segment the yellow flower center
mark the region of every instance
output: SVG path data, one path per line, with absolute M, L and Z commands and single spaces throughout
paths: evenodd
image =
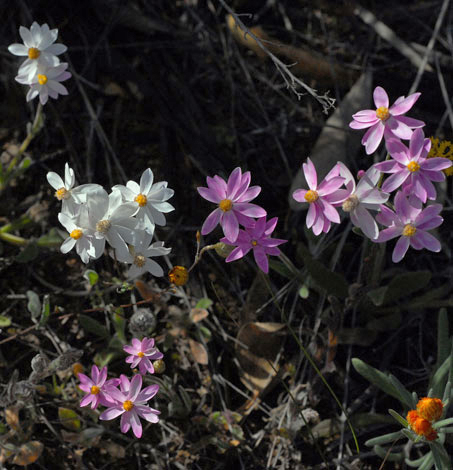
M 349 198 L 344 201 L 342 205 L 342 209 L 346 212 L 351 212 L 355 209 L 356 209 L 359 204 L 359 200 L 357 196 L 352 194 Z
M 226 212 L 231 210 L 233 206 L 233 202 L 229 199 L 224 199 L 219 202 L 219 207 L 222 211 Z
M 134 408 L 134 404 L 130 401 L 128 400 L 123 403 L 123 407 L 126 411 L 130 411 Z
M 140 352 L 136 355 L 141 358 L 145 356 L 146 355 L 142 352 Z
M 70 237 L 76 240 L 77 240 L 81 238 L 83 234 L 82 230 L 78 229 L 74 229 L 70 234 Z
M 419 171 L 420 167 L 420 166 L 417 162 L 413 161 L 412 161 L 407 164 L 407 169 L 411 172 L 415 172 Z
M 146 206 L 147 202 L 147 198 L 145 195 L 141 194 L 140 194 L 135 197 L 134 201 L 138 203 L 140 207 L 142 207 Z
M 34 59 L 38 59 L 41 53 L 39 49 L 32 47 L 28 49 L 28 58 L 33 60 Z
M 189 276 L 188 271 L 184 266 L 174 266 L 170 271 L 168 275 L 170 283 L 174 284 L 177 286 L 182 286 L 186 284 L 188 280 Z
M 100 388 L 94 385 L 91 388 L 91 394 L 96 395 L 100 393 Z
M 402 234 L 403 236 L 412 237 L 416 232 L 416 227 L 411 224 L 407 224 L 404 228 Z
M 390 115 L 389 111 L 387 107 L 379 107 L 376 111 L 376 116 L 382 121 L 386 121 L 388 118 L 389 120 Z
M 136 255 L 134 258 L 134 264 L 139 267 L 143 267 L 144 266 L 146 262 L 146 258 L 142 255 Z
M 108 220 L 100 220 L 96 225 L 96 231 L 106 234 L 108 231 L 111 227 L 111 222 Z
M 309 203 L 313 203 L 317 201 L 318 197 L 319 197 L 317 192 L 313 190 L 308 190 L 305 195 L 304 197 L 307 202 Z
M 46 84 L 48 80 L 47 76 L 42 74 L 38 74 L 37 76 L 39 84 L 41 85 L 45 85 Z
M 61 188 L 59 188 L 55 193 L 55 197 L 59 200 L 61 200 L 66 199 L 70 197 L 70 192 L 63 187 Z
M 251 242 L 252 246 L 257 246 L 257 241 L 256 240 L 252 240 Z

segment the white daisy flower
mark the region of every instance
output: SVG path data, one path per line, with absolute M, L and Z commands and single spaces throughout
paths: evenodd
M 50 66 L 52 67 L 59 64 L 59 60 L 57 56 L 63 53 L 68 49 L 64 44 L 54 44 L 58 35 L 58 29 L 52 29 L 51 31 L 46 23 L 41 26 L 34 22 L 29 30 L 21 25 L 19 32 L 24 44 L 11 44 L 8 48 L 9 52 L 17 56 L 23 56 L 28 57 L 21 65 L 19 69 L 19 75 L 27 76 L 29 83 L 37 73 L 38 65 Z
M 76 252 L 84 263 L 88 263 L 92 257 L 94 259 L 95 250 L 92 242 L 94 237 L 94 231 L 84 228 L 87 224 L 88 214 L 86 206 L 80 206 L 80 210 L 78 216 L 73 216 L 63 213 L 58 213 L 58 219 L 68 232 L 69 236 L 62 244 L 60 248 L 61 252 L 65 254 L 69 252 L 72 248 L 76 247 Z
M 172 197 L 175 192 L 171 189 L 167 188 L 168 182 L 160 182 L 153 184 L 153 172 L 148 168 L 142 175 L 140 179 L 140 185 L 133 181 L 128 181 L 126 185 L 117 185 L 112 188 L 113 191 L 120 191 L 125 201 L 130 202 L 134 202 L 138 208 L 136 216 L 143 224 L 145 230 L 152 234 L 154 233 L 155 225 L 163 226 L 167 223 L 164 214 L 173 211 L 174 207 L 166 201 Z
M 94 238 L 92 242 L 95 251 L 94 258 L 98 258 L 103 254 L 106 240 L 116 251 L 116 259 L 128 257 L 129 253 L 128 247 L 126 243 L 134 243 L 134 230 L 137 225 L 137 220 L 132 216 L 138 211 L 135 203 L 123 203 L 121 193 L 117 191 L 113 192 L 109 195 L 104 191 L 101 193 L 96 193 L 95 197 L 90 197 L 87 201 L 89 224 L 89 228 L 94 230 Z
M 39 98 L 42 105 L 46 104 L 49 97 L 57 99 L 59 95 L 68 95 L 68 90 L 60 82 L 67 80 L 73 75 L 66 71 L 68 64 L 66 63 L 62 63 L 56 66 L 38 66 L 37 72 L 30 81 L 27 74 L 15 76 L 15 80 L 20 83 L 26 85 L 31 85 L 26 97 L 27 101 L 30 101 L 39 95 Z
M 79 205 L 86 203 L 88 194 L 90 194 L 104 191 L 103 186 L 96 184 L 86 184 L 74 187 L 75 183 L 75 177 L 73 169 L 70 168 L 68 163 L 65 164 L 65 177 L 64 181 L 56 172 L 47 172 L 47 179 L 50 185 L 56 190 L 55 195 L 57 199 L 62 201 L 62 212 L 69 214 L 77 215 Z
M 117 253 L 117 258 L 119 261 L 131 264 L 131 266 L 128 272 L 128 278 L 134 278 L 148 272 L 157 277 L 161 277 L 164 273 L 162 267 L 154 261 L 149 258 L 153 257 L 166 255 L 170 253 L 171 249 L 164 247 L 164 242 L 155 242 L 151 244 L 153 233 L 150 233 L 144 230 L 136 230 L 135 235 L 134 244 L 130 248 L 128 253 L 123 256 L 123 253 Z

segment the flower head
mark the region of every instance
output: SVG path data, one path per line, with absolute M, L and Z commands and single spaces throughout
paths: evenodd
M 266 211 L 262 208 L 254 204 L 250 203 L 261 191 L 261 187 L 257 186 L 249 187 L 251 179 L 250 171 L 242 174 L 241 168 L 237 167 L 233 171 L 229 177 L 227 182 L 219 176 L 215 175 L 213 178 L 207 177 L 207 187 L 198 187 L 197 189 L 200 195 L 205 199 L 218 205 L 216 209 L 210 213 L 203 224 L 201 231 L 202 235 L 207 235 L 220 223 L 226 238 L 231 242 L 235 242 L 239 233 L 239 223 L 246 227 L 254 223 L 253 218 L 257 218 L 266 216 Z
M 338 189 L 344 184 L 345 179 L 340 176 L 333 176 L 329 173 L 323 181 L 318 185 L 316 169 L 308 157 L 307 162 L 302 165 L 305 177 L 309 187 L 309 190 L 301 189 L 294 191 L 293 198 L 297 201 L 303 203 L 308 203 L 309 205 L 306 221 L 307 228 L 312 228 L 315 235 L 319 235 L 322 231 L 326 233 L 330 230 L 331 222 L 340 223 L 340 218 L 338 213 L 334 206 L 342 203 L 348 197 L 348 191 Z
M 422 210 L 422 207 L 415 207 L 410 203 L 402 192 L 398 192 L 395 197 L 395 212 L 385 206 L 381 206 L 381 211 L 376 217 L 377 221 L 388 227 L 380 232 L 376 242 L 385 242 L 396 237 L 400 237 L 395 246 L 392 256 L 393 262 L 397 263 L 404 257 L 410 245 L 414 250 L 420 250 L 424 248 L 434 252 L 439 252 L 441 248 L 440 242 L 432 235 L 427 231 L 442 224 L 443 218 L 438 215 L 442 209 L 441 204 L 434 204 L 429 206 Z
M 229 241 L 226 237 L 221 239 L 221 242 L 235 247 L 226 259 L 226 262 L 234 261 L 243 257 L 252 249 L 255 260 L 258 266 L 263 272 L 268 273 L 269 268 L 268 261 L 268 255 L 279 256 L 281 251 L 276 246 L 287 242 L 287 240 L 275 239 L 270 237 L 276 226 L 278 218 L 273 218 L 266 222 L 266 217 L 262 217 L 257 220 L 252 227 L 245 227 L 245 230 L 239 230 L 239 234 L 235 242 Z
M 449 141 L 445 140 L 441 141 L 437 138 L 431 137 L 431 148 L 428 154 L 427 158 L 444 158 L 448 159 L 453 162 L 453 143 Z M 453 166 L 451 166 L 443 170 L 444 174 L 447 176 L 453 176 Z
M 362 110 L 352 116 L 354 120 L 348 125 L 354 129 L 360 129 L 369 128 L 362 139 L 362 143 L 365 147 L 366 153 L 371 154 L 378 148 L 383 136 L 387 142 L 388 138 L 397 138 L 409 140 L 412 134 L 412 129 L 425 126 L 423 122 L 403 115 L 410 110 L 421 94 L 416 92 L 407 97 L 402 96 L 397 99 L 393 105 L 389 108 L 389 99 L 387 94 L 383 88 L 379 86 L 375 88 L 373 95 L 376 110 Z
M 430 139 L 425 139 L 424 134 L 422 129 L 418 129 L 413 132 L 408 148 L 398 140 L 394 139 L 388 140 L 386 144 L 388 152 L 392 156 L 393 160 L 389 160 L 375 164 L 374 167 L 380 171 L 393 174 L 385 180 L 382 189 L 387 192 L 392 192 L 403 184 L 406 192 L 415 194 L 421 201 L 425 203 L 427 199 L 435 200 L 437 196 L 435 188 L 431 181 L 439 182 L 445 180 L 445 175 L 441 170 L 445 169 L 453 165 L 452 161 L 444 158 L 426 158 L 431 145 Z
M 153 235 L 155 225 L 163 226 L 167 223 L 164 214 L 173 211 L 174 207 L 166 201 L 172 197 L 175 192 L 171 189 L 167 188 L 168 183 L 164 181 L 162 182 L 153 183 L 154 176 L 152 170 L 149 168 L 145 170 L 140 179 L 140 184 L 133 181 L 128 181 L 126 185 L 116 185 L 111 189 L 114 191 L 119 190 L 126 202 L 133 202 L 138 210 L 136 216 L 143 224 L 143 228 Z
M 121 376 L 121 390 L 113 386 L 107 387 L 107 392 L 114 401 L 114 405 L 112 405 L 100 415 L 99 419 L 104 420 L 110 420 L 121 416 L 120 428 L 123 433 L 128 432 L 131 427 L 134 434 L 139 439 L 142 435 L 142 427 L 140 418 L 152 423 L 157 423 L 159 420 L 158 415 L 160 412 L 146 405 L 149 400 L 156 395 L 159 389 L 159 385 L 151 385 L 142 390 L 142 379 L 141 375 L 135 375 L 130 382 L 125 376 Z
M 24 44 L 11 44 L 8 48 L 9 52 L 17 56 L 23 56 L 28 58 L 20 65 L 19 74 L 27 78 L 29 83 L 37 73 L 38 66 L 54 67 L 59 64 L 59 60 L 57 56 L 63 53 L 68 49 L 64 44 L 54 44 L 58 35 L 58 29 L 54 29 L 50 30 L 48 24 L 39 25 L 34 21 L 30 29 L 20 26 L 19 32 Z
M 175 266 L 169 271 L 168 275 L 170 283 L 171 283 L 177 286 L 182 286 L 186 284 L 188 282 L 189 276 L 188 270 L 183 266 Z
M 163 354 L 154 346 L 155 342 L 154 339 L 145 337 L 141 341 L 136 338 L 132 338 L 132 345 L 126 345 L 122 347 L 124 351 L 130 354 L 126 359 L 126 363 L 131 363 L 131 368 L 135 368 L 138 366 L 141 374 L 144 375 L 148 372 L 153 375 L 154 369 L 151 360 L 163 359 Z
M 15 78 L 17 82 L 30 86 L 26 99 L 30 101 L 38 96 L 41 104 L 45 105 L 49 98 L 57 99 L 59 95 L 68 95 L 68 90 L 60 83 L 70 78 L 72 75 L 67 71 L 68 63 L 62 63 L 54 66 L 44 65 L 39 65 L 36 74 L 30 79 L 28 74 L 20 74 Z
M 443 405 L 442 401 L 438 398 L 431 398 L 425 397 L 421 398 L 417 404 L 417 412 L 420 417 L 432 422 L 432 421 L 436 421 L 440 419 L 442 415 L 443 409 Z
M 78 377 L 80 381 L 79 388 L 87 393 L 81 401 L 79 406 L 84 407 L 90 404 L 92 409 L 97 408 L 99 404 L 105 406 L 109 406 L 114 403 L 105 391 L 105 388 L 107 376 L 107 368 L 105 365 L 100 372 L 96 365 L 93 365 L 91 371 L 91 378 L 82 373 L 78 373 Z

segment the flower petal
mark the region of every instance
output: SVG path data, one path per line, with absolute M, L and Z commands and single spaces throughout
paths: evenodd
M 376 108 L 383 107 L 388 108 L 389 106 L 389 98 L 386 92 L 382 87 L 378 86 L 379 87 L 376 87 L 373 93 L 374 105 L 375 103 Z
M 221 209 L 217 208 L 209 214 L 202 226 L 201 233 L 202 235 L 206 235 L 210 233 L 218 224 L 220 220 L 222 213 Z
M 403 99 L 391 106 L 389 110 L 392 115 L 397 116 L 398 116 L 405 113 L 410 110 L 421 95 L 421 93 L 414 93 Z
M 307 158 L 307 162 L 303 164 L 303 170 L 305 177 L 305 178 L 310 189 L 315 190 L 317 189 L 317 173 L 315 168 L 313 164 L 310 159 L 311 158 Z
M 401 236 L 397 242 L 393 251 L 392 256 L 392 260 L 395 264 L 396 263 L 400 262 L 404 257 L 409 247 L 410 241 L 410 237 L 405 236 Z

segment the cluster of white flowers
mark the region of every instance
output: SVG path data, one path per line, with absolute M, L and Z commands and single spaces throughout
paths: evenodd
M 167 182 L 153 183 L 153 172 L 148 168 L 142 175 L 139 184 L 131 180 L 125 186 L 117 185 L 112 188 L 112 192 L 108 195 L 102 186 L 95 184 L 87 184 L 76 186 L 74 172 L 66 162 L 64 180 L 57 174 L 51 171 L 47 175 L 48 183 L 56 190 L 55 197 L 62 202 L 62 209 L 58 216 L 60 222 L 70 234 L 61 247 L 61 252 L 66 253 L 75 247 L 84 264 L 103 255 L 106 241 L 114 250 L 112 254 L 117 260 L 131 265 L 128 272 L 128 278 L 134 278 L 147 271 L 156 276 L 163 276 L 163 269 L 151 257 L 167 255 L 171 249 L 165 247 L 163 242 L 152 242 L 156 224 L 162 226 L 167 222 L 163 214 L 173 211 L 174 207 L 166 201 L 172 197 L 175 192 L 167 187 Z
M 27 57 L 27 59 L 20 65 L 16 81 L 30 87 L 27 96 L 27 102 L 38 96 L 42 105 L 46 104 L 49 97 L 55 99 L 60 95 L 67 95 L 68 91 L 61 83 L 71 77 L 71 74 L 67 71 L 68 63 L 61 63 L 57 56 L 63 53 L 68 49 L 64 44 L 54 44 L 58 35 L 58 29 L 54 29 L 50 30 L 48 24 L 39 25 L 34 21 L 30 29 L 20 26 L 19 32 L 24 44 L 13 43 L 7 48 L 13 55 Z

